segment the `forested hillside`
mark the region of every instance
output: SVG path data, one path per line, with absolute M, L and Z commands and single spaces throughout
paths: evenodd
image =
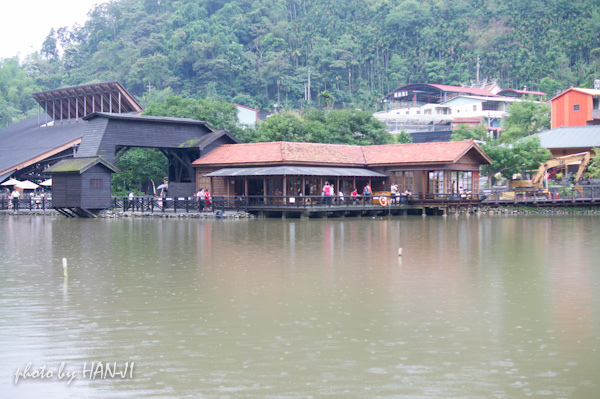
M 600 74 L 600 2 L 594 0 L 326 0 L 116 0 L 91 10 L 86 25 L 62 28 L 50 33 L 39 53 L 29 56 L 17 65 L 6 59 L 0 65 L 0 114 L 2 125 L 19 118 L 34 104 L 29 100 L 31 91 L 105 80 L 118 80 L 146 105 L 170 93 L 187 97 L 220 99 L 262 109 L 271 108 L 276 103 L 283 107 L 297 109 L 303 106 L 310 75 L 310 96 L 314 103 L 323 102 L 322 92 L 331 93 L 335 106 L 352 105 L 374 110 L 381 96 L 398 86 L 414 81 L 457 85 L 475 79 L 477 56 L 481 58 L 482 77 L 497 78 L 502 87 L 538 89 L 552 94 L 571 85 L 591 87 L 595 74 Z

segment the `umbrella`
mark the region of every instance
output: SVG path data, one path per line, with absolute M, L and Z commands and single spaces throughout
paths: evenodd
M 1 184 L 3 186 L 12 186 L 20 183 L 20 181 L 13 178 L 12 178 L 7 181 Z
M 156 189 L 158 190 L 168 188 L 168 184 L 163 184 L 159 185 Z
M 28 180 L 25 181 L 21 182 L 20 181 L 17 185 L 16 183 L 16 187 L 26 190 L 33 190 L 38 188 L 39 186 L 36 184 Z
M 52 179 L 47 179 L 49 180 L 46 180 L 40 183 L 41 186 L 52 186 Z

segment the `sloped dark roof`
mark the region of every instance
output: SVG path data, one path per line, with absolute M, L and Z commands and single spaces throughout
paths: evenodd
M 290 166 L 284 166 L 251 167 L 245 168 L 226 168 L 203 175 L 206 177 L 241 176 L 280 176 L 284 175 L 291 176 L 328 176 L 351 177 L 386 177 L 387 175 L 370 170 L 361 168 L 322 167 Z
M 593 126 L 567 127 L 560 127 L 536 134 L 540 139 L 542 147 L 550 149 L 559 148 L 585 148 L 600 147 L 600 125 L 595 125 Z
M 115 166 L 105 161 L 99 157 L 84 157 L 80 158 L 75 158 L 62 160 L 45 170 L 45 172 L 53 174 L 58 173 L 72 173 L 76 172 L 81 174 L 92 167 L 99 164 L 105 167 L 110 171 L 114 173 L 118 173 L 119 171 Z
M 133 96 L 119 83 L 115 81 L 95 83 L 83 85 L 56 89 L 40 92 L 33 93 L 33 97 L 48 114 L 54 117 L 55 120 L 66 120 L 82 118 L 96 111 L 121 112 L 125 113 L 132 112 L 140 112 L 143 110 L 141 106 Z
M 215 129 L 210 125 L 206 122 L 193 119 L 186 118 L 166 117 L 158 116 L 142 115 L 130 113 L 129 114 L 121 113 L 94 112 L 88 115 L 83 119 L 88 120 L 100 116 L 105 117 L 111 119 L 132 120 L 137 121 L 146 121 L 166 123 L 183 124 L 201 125 L 206 126 L 210 130 L 214 131 Z
M 39 160 L 63 151 L 73 145 L 78 144 L 82 137 L 86 126 L 85 122 L 39 127 L 38 120 L 38 116 L 35 116 L 0 130 L 0 174 L 4 174 L 10 170 L 17 169 L 21 169 Z M 39 121 L 42 122 L 44 117 L 40 116 Z

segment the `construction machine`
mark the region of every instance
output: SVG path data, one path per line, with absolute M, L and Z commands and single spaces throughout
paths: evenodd
M 547 181 L 547 176 L 548 170 L 557 167 L 561 167 L 565 168 L 569 165 L 579 164 L 578 170 L 573 179 L 576 189 L 580 191 L 583 189 L 577 184 L 581 179 L 586 169 L 590 162 L 591 156 L 590 152 L 584 152 L 565 156 L 552 158 L 541 164 L 532 180 L 512 180 L 509 184 L 510 191 L 503 193 L 503 199 L 514 199 L 515 191 L 526 193 L 541 194 L 548 194 L 548 186 L 544 187 L 544 181 Z

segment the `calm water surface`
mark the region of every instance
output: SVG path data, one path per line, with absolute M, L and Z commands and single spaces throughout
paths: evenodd
M 305 220 L 160 220 L 133 219 L 105 220 L 0 216 L 0 398 L 363 398 L 600 398 L 600 218 L 587 216 L 527 217 L 417 217 Z M 122 369 L 133 362 L 133 373 L 120 378 L 91 373 L 89 369 L 98 362 Z M 15 380 L 15 373 L 30 364 L 29 374 L 44 367 L 53 374 Z M 63 278 L 62 257 L 68 259 L 69 278 Z M 74 374 L 72 382 L 58 371 Z

